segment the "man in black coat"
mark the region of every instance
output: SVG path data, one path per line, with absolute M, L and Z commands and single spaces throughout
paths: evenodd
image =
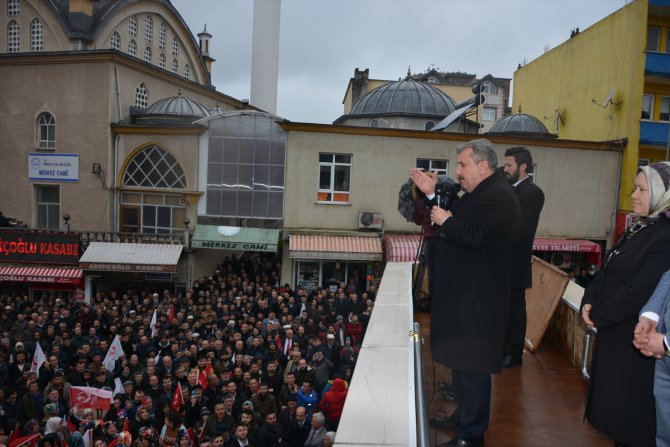
M 497 168 L 497 157 L 491 143 L 484 138 L 459 145 L 456 149 L 458 154 L 456 174 L 465 193 L 449 212 L 436 206 L 431 209 L 431 220 L 441 226 L 438 232 L 435 268 L 435 298 L 431 303 L 431 340 L 433 359 L 451 369 L 457 408 L 454 414 L 445 420 L 459 429 L 458 436 L 448 442 L 446 446 L 482 446 L 489 420 L 491 392 L 491 373 L 498 373 L 501 369 L 502 351 L 509 304 L 511 262 L 516 244 L 520 219 L 519 203 L 511 187 Z M 432 200 L 436 181 L 416 169 L 411 169 L 410 174 L 417 187 Z
M 530 152 L 524 147 L 511 147 L 505 151 L 504 168 L 504 173 L 507 179 L 514 189 L 520 204 L 521 212 L 521 222 L 518 241 L 514 253 L 512 263 L 510 304 L 506 342 L 503 353 L 502 367 L 508 367 L 522 364 L 522 357 L 524 346 L 527 320 L 525 294 L 525 290 L 532 287 L 532 247 L 541 211 L 545 200 L 543 191 L 535 184 L 529 174 L 533 172 L 533 161 Z

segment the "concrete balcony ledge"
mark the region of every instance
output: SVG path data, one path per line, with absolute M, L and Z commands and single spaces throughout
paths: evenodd
M 640 121 L 640 144 L 648 145 L 661 146 L 665 147 L 668 142 L 670 127 L 670 123 L 666 122 L 648 121 Z
M 335 440 L 335 446 L 417 446 L 417 427 L 415 408 L 414 359 L 413 336 L 413 311 L 411 299 L 411 263 L 388 263 L 376 298 L 375 305 L 360 352 Z
M 666 77 L 670 76 L 670 53 L 666 53 L 646 51 L 645 70 L 645 74 L 655 76 L 661 76 Z

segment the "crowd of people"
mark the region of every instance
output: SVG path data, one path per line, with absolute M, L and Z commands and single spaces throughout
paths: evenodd
M 83 436 L 90 436 L 93 446 L 111 445 L 164 446 L 327 446 L 333 443 L 357 356 L 374 304 L 375 290 L 361 291 L 356 283 L 342 284 L 337 290 L 292 288 L 279 282 L 280 266 L 274 257 L 256 255 L 242 258 L 226 257 L 210 277 L 201 277 L 183 294 L 145 288 L 98 291 L 89 303 L 51 293 L 38 297 L 7 293 L 0 295 L 0 436 L 0 445 L 7 444 L 7 437 L 40 435 L 40 445 L 84 445 Z M 92 409 L 72 400 L 72 387 L 90 387 L 114 392 L 109 410 Z M 104 366 L 106 356 L 117 335 L 124 353 L 109 369 Z M 36 372 L 31 368 L 38 345 L 46 359 Z

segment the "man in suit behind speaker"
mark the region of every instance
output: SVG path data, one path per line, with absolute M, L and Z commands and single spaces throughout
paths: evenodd
M 530 152 L 524 147 L 512 147 L 506 150 L 503 169 L 504 174 L 514 189 L 520 204 L 521 212 L 521 226 L 512 264 L 510 304 L 507 332 L 503 354 L 502 367 L 508 367 L 522 364 L 522 357 L 524 346 L 527 321 L 525 294 L 525 290 L 532 287 L 532 273 L 531 264 L 533 243 L 541 211 L 545 200 L 543 192 L 534 182 L 530 175 L 533 171 L 533 161 Z

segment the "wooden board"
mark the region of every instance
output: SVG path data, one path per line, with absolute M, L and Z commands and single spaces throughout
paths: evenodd
M 527 348 L 533 352 L 537 349 L 545 333 L 558 304 L 570 280 L 566 273 L 552 265 L 534 256 L 532 256 L 532 279 L 533 287 L 526 290 L 527 325 L 525 343 Z

